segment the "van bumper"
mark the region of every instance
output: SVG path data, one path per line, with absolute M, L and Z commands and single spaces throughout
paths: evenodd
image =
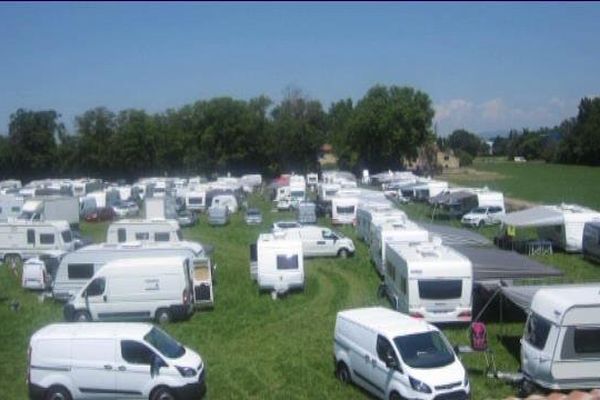
M 28 385 L 28 389 L 29 399 L 32 400 L 42 400 L 44 397 L 46 389 L 40 386 L 30 383 Z
M 205 379 L 205 370 L 203 370 L 200 375 L 198 382 L 191 383 L 177 388 L 172 388 L 176 399 L 181 400 L 195 400 L 203 398 L 206 393 L 207 389 Z

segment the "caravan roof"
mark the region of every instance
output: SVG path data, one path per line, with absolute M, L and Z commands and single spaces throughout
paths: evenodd
M 510 213 L 503 216 L 498 216 L 498 219 L 505 224 L 517 227 L 535 227 L 561 225 L 569 221 L 576 221 L 583 222 L 596 219 L 600 220 L 600 212 L 584 207 L 577 205 L 564 203 L 559 205 L 546 205 L 534 207 L 528 209 Z
M 382 307 L 372 307 L 368 308 L 361 308 L 342 311 L 338 313 L 340 317 L 353 322 L 362 326 L 373 328 L 391 338 L 412 334 L 435 330 L 435 328 L 423 320 L 414 318 L 404 314 Z
M 412 268 L 426 267 L 428 276 L 441 276 L 445 277 L 460 276 L 465 276 L 464 272 L 468 269 L 471 276 L 472 272 L 472 265 L 469 259 L 457 251 L 434 241 L 429 242 L 413 243 L 391 243 L 387 245 L 404 259 L 413 273 L 419 273 Z
M 560 324 L 567 311 L 574 307 L 581 307 L 600 306 L 600 283 L 593 286 L 550 287 L 539 289 L 532 298 L 531 310 L 541 316 L 557 324 Z

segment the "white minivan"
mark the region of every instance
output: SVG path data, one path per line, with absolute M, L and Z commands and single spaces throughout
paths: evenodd
M 164 323 L 189 317 L 193 313 L 191 266 L 191 258 L 179 256 L 172 257 L 119 259 L 106 263 L 75 296 L 64 307 L 64 316 L 67 321 L 112 320 L 127 320 L 154 319 L 158 322 Z
M 353 382 L 379 398 L 392 400 L 409 399 L 419 399 L 423 400 L 442 399 L 465 400 L 469 398 L 470 386 L 466 371 L 442 332 L 427 322 L 381 307 L 343 310 L 337 314 L 334 336 L 334 359 L 336 376 L 344 383 Z
M 179 343 L 160 329 L 144 323 L 68 323 L 47 325 L 33 334 L 29 342 L 27 379 L 30 400 L 114 399 L 185 400 L 199 399 L 206 392 L 205 367 L 199 354 Z

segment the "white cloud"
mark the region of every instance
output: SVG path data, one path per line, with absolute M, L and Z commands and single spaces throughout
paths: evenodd
M 485 120 L 493 120 L 493 121 L 502 119 L 506 113 L 506 107 L 503 102 L 501 98 L 496 98 L 485 102 L 480 105 L 479 107 L 482 113 L 482 118 Z

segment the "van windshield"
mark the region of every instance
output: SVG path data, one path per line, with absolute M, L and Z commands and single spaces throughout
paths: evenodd
M 449 365 L 454 362 L 455 357 L 453 352 L 440 332 L 435 331 L 421 333 L 403 336 L 399 336 L 394 339 L 395 344 L 400 353 L 402 358 L 407 365 L 413 368 L 437 368 Z
M 185 348 L 175 340 L 161 330 L 155 327 L 154 327 L 144 336 L 144 340 L 150 344 L 156 349 L 163 355 L 168 358 L 175 359 L 180 357 L 185 354 Z

